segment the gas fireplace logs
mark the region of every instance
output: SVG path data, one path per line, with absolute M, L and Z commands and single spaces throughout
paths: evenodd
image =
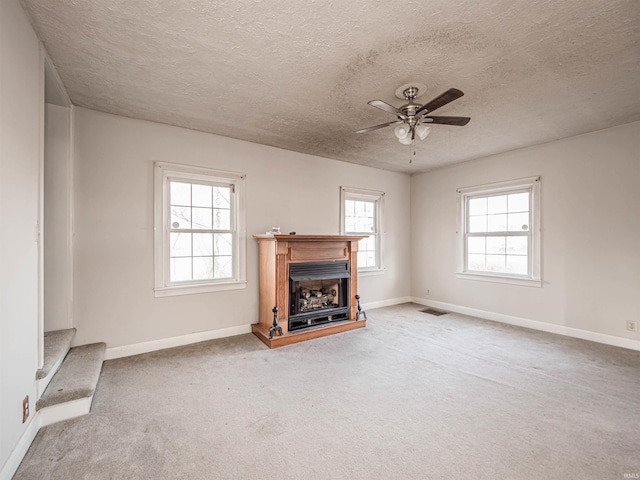
M 324 288 L 317 290 L 302 287 L 300 290 L 300 298 L 299 302 L 300 304 L 299 308 L 300 312 L 305 312 L 317 309 L 331 307 L 339 307 L 334 301 L 338 292 L 334 289 Z

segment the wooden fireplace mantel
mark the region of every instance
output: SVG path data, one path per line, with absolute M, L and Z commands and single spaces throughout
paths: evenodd
M 357 306 L 356 296 L 357 292 L 357 262 L 358 242 L 365 237 L 348 235 L 277 235 L 254 235 L 259 244 L 259 323 L 251 325 L 253 333 L 270 348 L 282 346 L 345 331 L 366 327 L 366 320 L 356 320 Z M 289 265 L 293 263 L 322 262 L 332 261 L 348 261 L 350 274 L 349 288 L 348 319 L 338 322 L 292 332 L 288 331 L 289 303 Z M 282 335 L 276 334 L 269 340 L 269 330 L 273 324 L 273 314 L 272 310 L 275 305 L 278 309 L 277 316 L 279 326 L 282 328 Z

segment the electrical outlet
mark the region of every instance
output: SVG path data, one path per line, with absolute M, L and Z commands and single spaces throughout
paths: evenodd
M 30 413 L 29 410 L 29 396 L 27 395 L 24 399 L 22 403 L 22 423 L 25 423 L 28 418 Z
M 429 296 L 430 295 L 430 291 L 428 288 L 426 291 L 426 295 Z
M 638 330 L 638 322 L 629 320 L 626 323 L 626 327 L 628 331 L 637 332 Z

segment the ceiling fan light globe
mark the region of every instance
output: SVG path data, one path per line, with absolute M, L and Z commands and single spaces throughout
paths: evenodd
M 401 140 L 407 137 L 409 133 L 409 129 L 404 125 L 400 125 L 396 127 L 395 126 L 394 132 L 395 136 L 400 140 Z
M 431 127 L 426 125 L 421 125 L 416 128 L 416 135 L 421 139 L 419 140 L 423 140 L 430 134 L 431 130 Z
M 410 145 L 412 141 L 412 140 L 408 135 L 403 138 L 400 138 L 399 141 L 401 144 L 406 145 Z

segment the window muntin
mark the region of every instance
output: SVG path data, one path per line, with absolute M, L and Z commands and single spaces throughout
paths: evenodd
M 246 239 L 243 189 L 244 185 L 244 175 L 234 173 L 217 171 L 204 168 L 156 162 L 155 167 L 155 296 L 175 295 L 244 288 L 246 275 L 245 246 Z
M 458 237 L 458 278 L 472 279 L 541 287 L 540 208 L 540 176 L 522 179 L 459 189 L 460 198 L 460 210 Z
M 168 284 L 187 282 L 198 282 L 233 278 L 233 254 L 236 235 L 232 219 L 234 184 L 210 184 L 190 182 L 183 179 L 169 178 L 169 207 L 167 212 L 169 229 L 169 275 Z
M 381 235 L 381 208 L 384 193 L 365 190 L 342 187 L 341 191 L 342 203 L 341 233 L 353 235 L 366 235 L 367 237 L 359 241 L 358 250 L 358 270 L 363 271 L 373 271 L 382 270 Z
M 515 192 L 466 196 L 466 248 L 465 255 L 466 271 L 499 274 L 520 275 L 530 278 L 531 239 L 531 213 L 530 208 L 531 188 Z
M 347 198 L 345 201 L 345 233 L 359 235 L 368 235 L 368 237 L 360 240 L 358 251 L 358 268 L 376 268 L 376 252 L 376 213 L 377 206 L 375 201 Z

